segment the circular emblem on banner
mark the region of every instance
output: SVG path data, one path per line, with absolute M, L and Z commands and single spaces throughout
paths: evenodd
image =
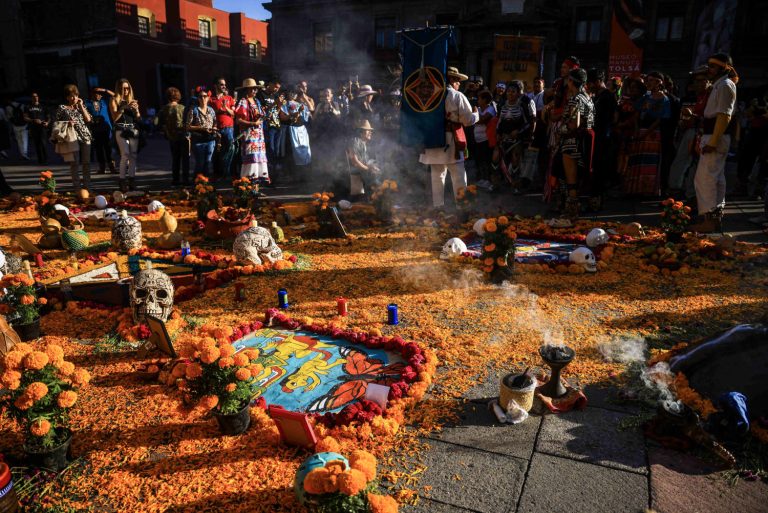
M 436 109 L 441 103 L 445 95 L 446 87 L 443 75 L 436 67 L 428 66 L 424 68 L 415 70 L 405 81 L 404 86 L 404 94 L 405 100 L 411 109 L 417 112 L 427 113 Z

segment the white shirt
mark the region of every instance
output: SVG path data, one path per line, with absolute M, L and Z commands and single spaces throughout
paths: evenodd
M 466 127 L 476 124 L 479 119 L 479 113 L 473 111 L 468 99 L 464 94 L 448 86 L 446 93 L 445 102 L 446 119 L 461 124 Z M 420 162 L 426 164 L 452 164 L 464 161 L 463 152 L 460 152 L 458 161 L 455 157 L 454 137 L 452 131 L 446 131 L 445 136 L 445 147 L 425 149 L 419 158 Z
M 480 124 L 479 122 L 474 125 L 474 137 L 476 142 L 484 142 L 488 140 L 487 133 L 487 124 Z M 490 114 L 492 118 L 496 116 L 496 110 L 491 102 L 485 109 L 479 110 L 478 114 L 481 118 L 483 115 Z
M 720 112 L 729 116 L 733 114 L 736 102 L 736 86 L 734 82 L 729 79 L 727 75 L 725 75 L 713 83 L 712 89 L 704 110 L 704 118 L 715 118 Z

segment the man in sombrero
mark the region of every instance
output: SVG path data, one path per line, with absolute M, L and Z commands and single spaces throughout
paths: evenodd
M 445 98 L 445 146 L 438 148 L 428 148 L 419 156 L 419 161 L 424 164 L 429 164 L 431 168 L 432 193 L 433 207 L 441 209 L 444 205 L 444 191 L 446 175 L 450 171 L 455 200 L 459 188 L 468 186 L 464 164 L 464 154 L 466 147 L 466 138 L 462 127 L 475 125 L 479 120 L 477 109 L 472 107 L 466 96 L 459 91 L 460 84 L 468 79 L 467 75 L 460 73 L 456 67 L 448 67 L 446 73 L 446 81 L 448 85 Z

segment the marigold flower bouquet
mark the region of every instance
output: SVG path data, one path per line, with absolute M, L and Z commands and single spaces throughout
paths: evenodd
M 334 195 L 332 192 L 316 192 L 312 194 L 314 204 L 318 210 L 318 214 L 320 214 L 324 211 L 327 210 L 330 202 L 333 199 Z
M 506 216 L 487 219 L 484 225 L 484 235 L 483 250 L 481 258 L 484 272 L 496 283 L 500 283 L 511 276 L 511 264 L 514 260 L 515 243 L 517 234 L 514 226 L 510 224 Z
M 304 476 L 297 474 L 295 490 L 301 502 L 312 505 L 318 513 L 396 513 L 398 509 L 397 502 L 391 497 L 374 493 L 377 488 L 377 460 L 371 453 L 361 450 L 352 451 L 348 459 L 333 459 L 320 465 L 314 464 L 312 469 Z M 338 447 L 338 443 L 329 437 L 318 444 L 319 449 L 328 446 Z M 335 450 L 312 457 L 308 461 L 317 460 L 318 456 L 339 456 Z
M 56 180 L 51 170 L 47 170 L 40 173 L 39 183 L 43 188 L 44 190 L 54 194 L 56 187 Z
M 23 273 L 5 275 L 0 281 L 0 314 L 6 315 L 13 326 L 18 327 L 32 325 L 38 323 L 40 317 L 39 308 L 47 303 L 46 299 L 37 297 L 33 278 Z M 37 329 L 27 337 L 21 329 L 19 334 L 23 341 L 33 338 L 37 338 Z
M 390 221 L 392 218 L 394 203 L 398 189 L 397 183 L 393 180 L 384 180 L 374 191 L 371 196 L 371 201 L 372 201 L 378 217 L 383 221 Z
M 206 176 L 199 174 L 195 177 L 193 193 L 197 203 L 197 215 L 199 220 L 205 220 L 208 211 L 217 207 L 217 195 L 214 187 Z
M 41 350 L 34 349 L 32 345 L 25 343 L 18 343 L 3 358 L 4 371 L 0 380 L 2 386 L 11 391 L 0 402 L 6 414 L 21 426 L 25 435 L 27 453 L 40 453 L 54 449 L 66 443 L 70 439 L 69 422 L 69 414 L 78 399 L 76 389 L 89 383 L 91 375 L 84 369 L 77 369 L 73 363 L 64 360 L 64 351 L 59 345 L 49 344 Z
M 661 226 L 667 235 L 668 239 L 671 238 L 671 242 L 678 242 L 690 222 L 691 218 L 691 208 L 684 205 L 681 201 L 676 201 L 672 198 L 668 198 L 661 203 L 663 209 L 661 213 Z
M 250 211 L 255 213 L 257 201 L 260 195 L 258 179 L 255 177 L 243 177 L 237 179 L 232 182 L 236 206 L 243 209 L 250 209 Z

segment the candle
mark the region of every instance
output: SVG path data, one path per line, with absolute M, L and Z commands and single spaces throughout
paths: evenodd
M 399 324 L 398 308 L 397 304 L 393 303 L 387 306 L 388 320 L 388 325 L 395 325 Z
M 236 282 L 234 285 L 234 298 L 235 302 L 240 302 L 244 300 L 245 300 L 245 295 L 243 291 L 245 287 L 244 283 Z
M 277 294 L 278 296 L 278 304 L 279 308 L 286 309 L 289 307 L 288 297 L 288 293 L 286 289 L 282 288 L 280 289 L 279 289 Z
M 38 268 L 42 268 L 44 264 L 43 261 L 43 257 L 42 253 L 37 253 L 36 252 L 35 257 L 36 264 Z
M 346 316 L 348 314 L 347 301 L 345 298 L 337 298 L 337 305 L 338 315 L 342 316 Z

